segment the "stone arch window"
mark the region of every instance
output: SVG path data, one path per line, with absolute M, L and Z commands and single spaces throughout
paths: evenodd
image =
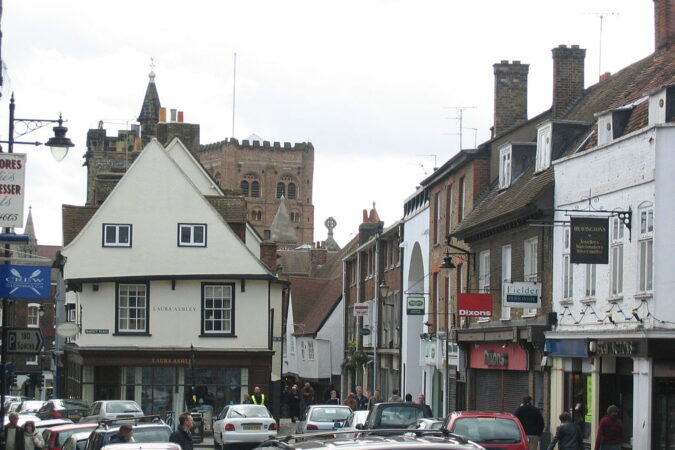
M 277 183 L 276 194 L 276 198 L 281 198 L 283 195 L 285 198 L 286 190 L 286 186 L 283 182 L 279 182 Z
M 260 183 L 257 181 L 252 181 L 251 184 L 251 197 L 255 198 L 259 198 L 260 196 Z
M 240 188 L 241 192 L 244 197 L 248 197 L 249 195 L 249 182 L 245 180 L 242 180 L 240 183 Z
M 290 213 L 290 218 L 292 222 L 300 222 L 300 213 L 294 211 Z
M 288 184 L 288 198 L 292 200 L 298 199 L 297 198 L 297 188 L 295 183 L 292 182 Z
M 262 211 L 257 209 L 255 210 L 253 210 L 251 214 L 252 216 L 252 220 L 254 221 L 258 221 L 258 222 L 262 221 Z

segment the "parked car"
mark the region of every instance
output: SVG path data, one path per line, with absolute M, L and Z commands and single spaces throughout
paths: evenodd
M 15 411 L 19 414 L 27 414 L 36 415 L 37 411 L 44 405 L 45 401 L 33 400 L 23 400 L 20 404 Z
M 328 437 L 328 439 L 316 439 L 301 441 L 297 439 L 293 442 L 274 440 L 264 442 L 258 449 L 270 450 L 277 449 L 319 449 L 338 448 L 342 450 L 479 450 L 483 448 L 460 437 L 452 436 L 444 436 L 439 433 L 435 435 L 413 436 L 398 435 L 392 436 L 374 436 L 364 430 L 358 438 L 348 438 L 344 437 L 330 438 L 330 434 L 319 434 L 315 437 Z
M 154 443 L 159 442 L 168 443 L 172 430 L 169 426 L 160 421 L 151 423 L 139 423 L 133 425 L 133 439 L 135 443 Z M 100 450 L 110 443 L 110 439 L 119 431 L 119 424 L 113 425 L 108 425 L 103 423 L 91 433 L 87 442 L 86 450 Z
M 337 429 L 342 427 L 344 422 L 352 412 L 350 406 L 340 405 L 310 405 L 306 412 L 304 420 L 298 422 L 297 429 L 297 434 L 310 433 Z
M 85 450 L 89 436 L 90 436 L 91 432 L 77 432 L 70 435 L 65 441 L 62 447 L 62 450 Z
M 39 410 L 36 415 L 43 420 L 50 419 L 67 418 L 75 422 L 79 422 L 82 417 L 86 414 L 89 409 L 89 403 L 80 400 L 70 399 L 51 399 L 46 402 Z
M 238 447 L 242 444 L 247 443 L 253 443 L 258 444 L 266 440 L 273 438 L 277 435 L 277 424 L 265 406 L 259 405 L 241 404 L 243 405 L 232 405 L 224 407 L 213 425 L 214 447 L 219 449 L 234 445 Z
M 119 443 L 106 445 L 102 450 L 181 450 L 181 446 L 175 443 L 167 442 L 155 443 L 157 442 L 149 442 L 145 443 Z
M 419 418 L 416 422 L 413 428 L 420 430 L 440 430 L 444 423 L 444 419 L 432 418 Z
M 37 416 L 34 416 L 29 414 L 25 414 L 23 415 L 19 415 L 18 423 L 18 426 L 23 426 L 23 424 L 27 421 L 34 421 L 37 427 L 37 425 L 40 420 Z M 7 413 L 4 418 L 4 425 L 7 425 L 9 422 L 9 413 Z
M 431 411 L 427 405 L 421 405 L 413 403 L 389 402 L 385 402 L 374 405 L 361 429 L 367 429 L 371 430 L 378 429 L 406 429 L 416 424 L 418 419 L 432 417 Z
M 63 446 L 66 440 L 73 434 L 86 432 L 90 434 L 99 425 L 95 423 L 75 423 L 71 424 L 67 424 L 47 427 L 42 433 L 42 436 L 45 443 L 45 448 L 48 450 L 60 450 Z
M 529 444 L 527 436 L 520 422 L 514 415 L 507 413 L 477 412 L 453 412 L 448 415 L 442 429 L 462 436 L 481 445 L 486 449 L 515 450 L 529 450 Z
M 30 417 L 35 418 L 35 427 L 36 431 L 42 434 L 44 430 L 48 429 L 48 428 L 62 425 L 73 424 L 73 422 L 69 419 L 55 419 L 41 420 L 38 418 L 30 416 Z
M 358 410 L 352 412 L 343 424 L 340 430 L 341 432 L 346 431 L 355 431 L 354 435 L 348 434 L 341 434 L 341 436 L 358 437 L 358 430 L 357 426 L 363 426 L 368 415 L 369 411 L 367 410 Z
M 110 419 L 114 420 L 119 419 L 131 419 L 135 417 L 142 417 L 144 414 L 140 406 L 133 400 L 107 400 L 103 401 L 98 401 L 94 402 L 81 420 L 83 422 L 98 422 L 104 419 Z

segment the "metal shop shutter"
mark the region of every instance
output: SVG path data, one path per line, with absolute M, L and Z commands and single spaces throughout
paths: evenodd
M 475 376 L 474 389 L 476 410 L 481 411 L 486 411 L 497 412 L 501 411 L 501 371 L 485 370 L 474 370 Z
M 503 384 L 504 388 L 503 397 L 503 411 L 513 413 L 521 403 L 523 397 L 529 394 L 528 371 L 503 371 Z

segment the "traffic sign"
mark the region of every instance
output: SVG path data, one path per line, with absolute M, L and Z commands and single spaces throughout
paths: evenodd
M 40 329 L 36 328 L 7 328 L 7 353 L 14 354 L 38 354 L 42 349 L 44 344 L 44 340 Z

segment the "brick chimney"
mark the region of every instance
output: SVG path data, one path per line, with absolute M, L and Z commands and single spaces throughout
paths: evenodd
M 552 50 L 554 64 L 553 71 L 553 118 L 560 118 L 576 100 L 578 100 L 584 91 L 584 73 L 585 49 L 580 49 L 578 45 L 573 45 L 569 48 L 565 45 L 561 45 Z
M 269 268 L 271 272 L 276 273 L 277 271 L 277 244 L 274 242 L 269 240 L 265 240 L 260 243 L 260 260 Z
M 654 0 L 655 26 L 655 51 L 658 52 L 668 49 L 675 41 L 675 0 Z
M 315 276 L 317 270 L 327 262 L 327 249 L 321 245 L 321 242 L 317 242 L 315 247 L 310 249 L 310 276 Z
M 510 64 L 508 60 L 503 60 L 499 63 L 493 65 L 495 78 L 494 91 L 494 118 L 493 137 L 516 124 L 527 120 L 527 85 L 529 68 L 529 64 L 523 64 L 519 61 L 514 61 Z

